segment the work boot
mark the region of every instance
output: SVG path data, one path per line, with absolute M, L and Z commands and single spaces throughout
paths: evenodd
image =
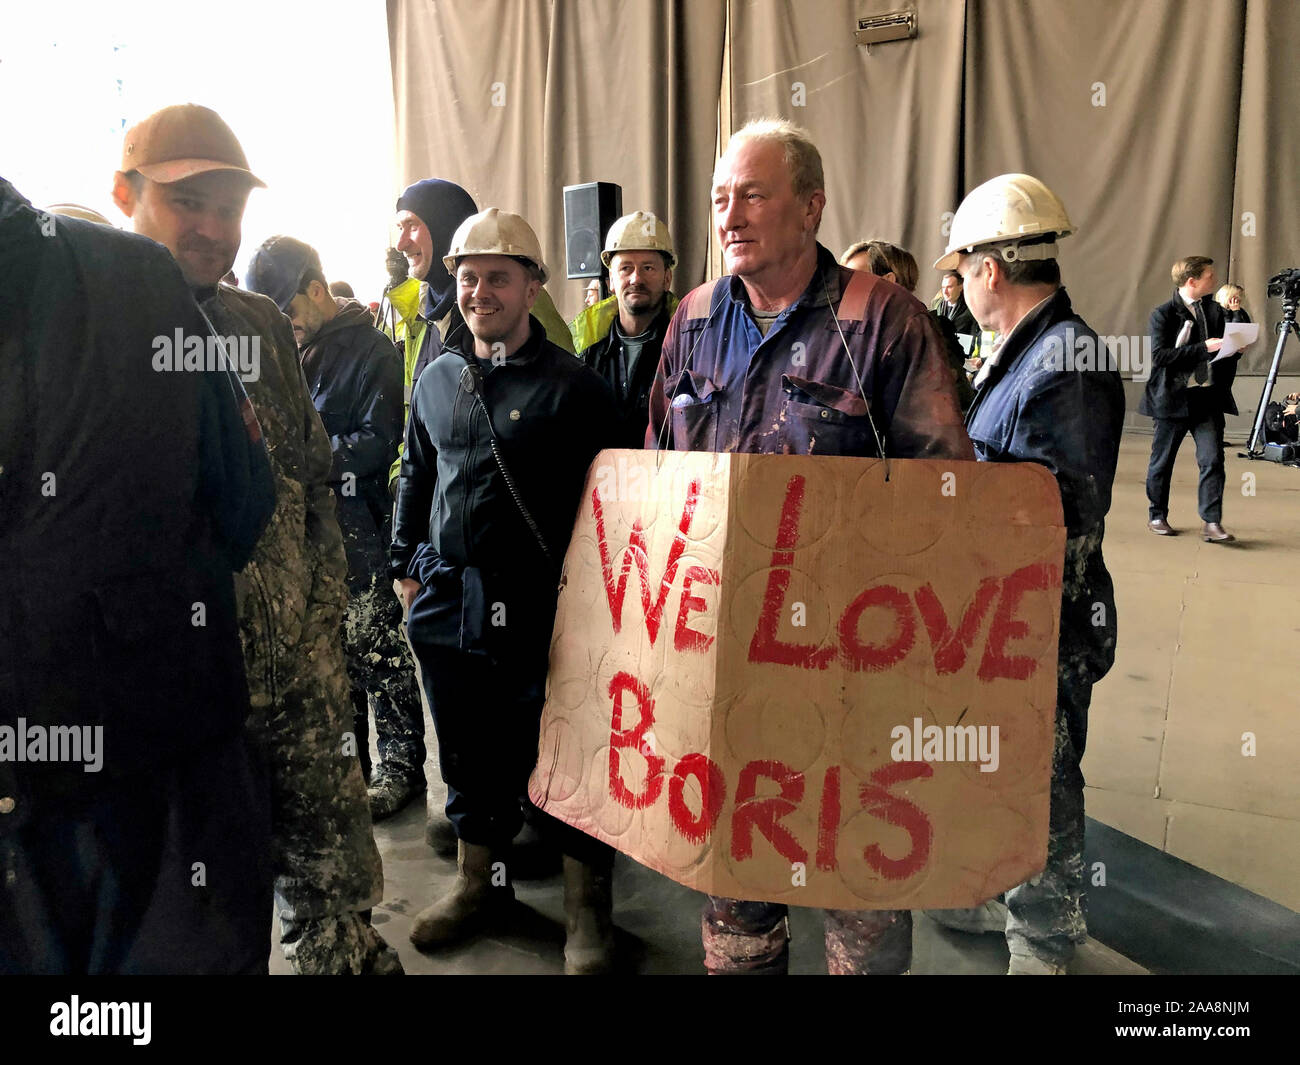
M 613 969 L 614 941 L 612 918 L 612 866 L 601 868 L 583 863 L 568 855 L 563 855 L 564 905 L 566 922 L 565 971 L 567 975 L 594 975 L 611 973 Z
M 368 791 L 372 821 L 376 822 L 388 818 L 402 809 L 425 791 L 424 779 L 414 778 L 390 770 L 382 763 L 372 776 Z
M 1166 519 L 1162 518 L 1152 518 L 1148 524 L 1148 528 L 1153 532 L 1159 535 L 1166 536 L 1176 535 L 1176 531 L 1168 524 Z
M 458 840 L 455 829 L 440 808 L 437 810 L 429 809 L 427 815 L 425 837 L 426 844 L 441 858 L 455 858 L 458 851 Z
M 467 843 L 461 839 L 458 846 L 458 873 L 452 888 L 444 897 L 418 914 L 413 924 L 410 936 L 411 942 L 422 950 L 433 949 L 473 936 L 507 914 L 514 899 L 513 890 L 506 875 L 504 862 L 493 862 L 492 848 L 486 846 Z

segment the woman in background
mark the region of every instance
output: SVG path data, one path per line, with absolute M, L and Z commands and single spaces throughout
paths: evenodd
M 840 257 L 840 264 L 856 270 L 872 273 L 900 286 L 914 294 L 919 280 L 919 269 L 916 261 L 910 252 L 894 244 L 877 239 L 854 242 Z M 958 394 L 959 402 L 963 413 L 969 407 L 974 395 L 967 372 L 966 354 L 959 343 L 951 321 L 931 310 L 931 316 L 944 339 Z M 980 364 L 976 347 L 973 370 L 977 370 Z
M 1225 310 L 1225 321 L 1232 323 L 1248 323 L 1253 321 L 1243 306 L 1244 290 L 1241 286 L 1229 283 L 1220 287 L 1215 297 L 1216 301 Z

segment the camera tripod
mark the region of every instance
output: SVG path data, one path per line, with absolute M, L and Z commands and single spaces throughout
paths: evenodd
M 1283 298 L 1283 317 L 1276 327 L 1279 336 L 1246 451 L 1239 453 L 1239 457 L 1272 461 L 1288 465 L 1300 466 L 1300 447 L 1293 445 L 1269 446 L 1264 442 L 1263 437 L 1267 409 L 1271 400 L 1287 339 L 1293 332 L 1300 340 L 1300 328 L 1297 324 L 1297 298 L 1289 291 Z

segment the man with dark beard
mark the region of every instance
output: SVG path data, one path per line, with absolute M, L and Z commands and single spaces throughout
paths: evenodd
M 609 270 L 614 294 L 585 311 L 575 323 L 574 334 L 584 340 L 578 356 L 610 384 L 624 424 L 618 447 L 641 448 L 648 420 L 649 391 L 658 365 L 663 338 L 678 301 L 670 291 L 675 255 L 668 227 L 653 214 L 639 210 L 614 222 L 607 235 L 602 261 Z

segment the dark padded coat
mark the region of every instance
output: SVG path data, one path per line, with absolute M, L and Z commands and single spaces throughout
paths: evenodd
M 0 599 L 0 724 L 104 726 L 103 770 L 89 774 L 78 764 L 0 763 L 0 796 L 16 803 L 0 820 L 2 834 L 112 780 L 168 767 L 241 732 L 250 704 L 236 622 L 233 571 L 246 563 L 275 507 L 273 480 L 260 428 L 238 379 L 227 370 L 159 371 L 154 359 L 175 336 L 208 338 L 207 325 L 171 255 L 150 240 L 89 222 L 40 214 L 7 183 L 0 180 Z
M 485 604 L 505 603 L 510 639 L 523 650 L 544 652 L 550 638 L 561 563 L 571 535 L 588 466 L 596 454 L 616 440 L 616 414 L 609 386 L 572 355 L 546 340 L 542 324 L 532 318 L 530 339 L 504 364 L 482 371 L 472 353 L 473 337 L 463 328 L 448 336 L 445 350 L 418 378 L 411 399 L 390 560 L 390 576 L 419 579 L 423 586 L 411 608 L 408 629 L 412 642 L 493 653 L 482 623 Z M 520 512 L 492 453 L 492 432 L 523 501 L 538 526 L 550 554 L 549 560 Z M 491 417 L 491 429 L 469 387 L 479 388 Z
M 386 573 L 391 507 L 387 486 L 390 457 L 400 445 L 403 416 L 403 367 L 393 343 L 373 325 L 369 311 L 355 300 L 338 299 L 339 312 L 300 351 L 303 372 L 314 404 L 329 437 L 333 458 L 329 482 L 336 495 L 337 515 L 347 556 L 349 588 L 355 594 L 370 586 L 370 577 Z

